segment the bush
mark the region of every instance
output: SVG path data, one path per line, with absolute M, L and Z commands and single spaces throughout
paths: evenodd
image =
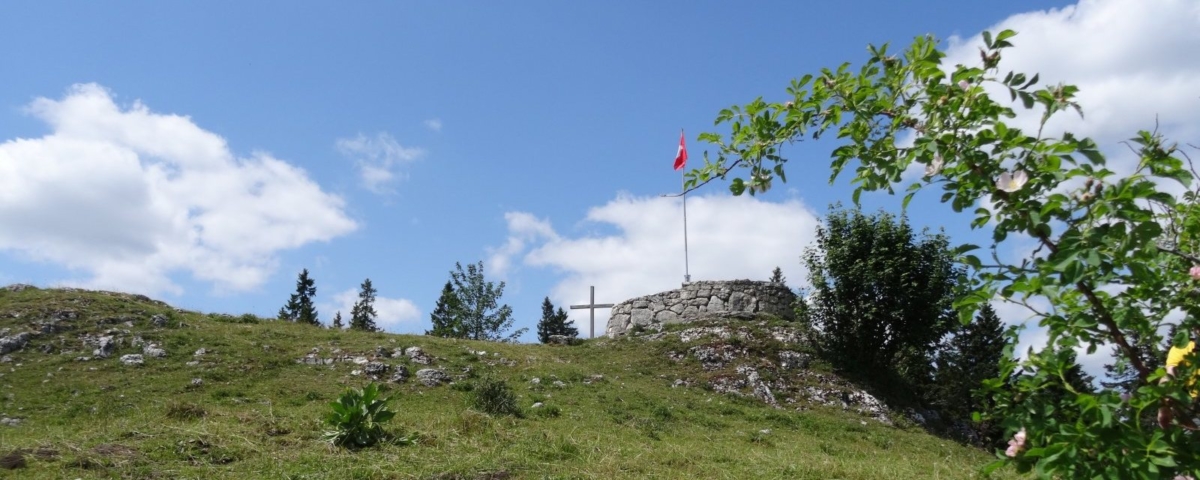
M 471 397 L 474 408 L 492 415 L 506 415 L 521 416 L 521 411 L 517 404 L 516 397 L 511 388 L 504 381 L 489 376 L 479 380 L 473 389 Z
M 372 383 L 362 389 L 351 389 L 346 391 L 335 401 L 330 403 L 331 410 L 326 417 L 326 422 L 334 429 L 325 432 L 322 438 L 337 446 L 358 448 L 372 446 L 388 436 L 381 425 L 393 417 L 396 413 L 387 409 L 387 404 L 391 399 L 379 399 L 379 385 Z

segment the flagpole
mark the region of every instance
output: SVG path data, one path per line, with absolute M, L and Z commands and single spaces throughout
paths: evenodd
M 683 210 L 684 232 L 685 262 L 685 283 L 690 283 L 690 271 L 688 253 L 688 240 L 687 229 L 686 206 L 686 187 L 682 196 Z M 681 128 L 681 148 L 684 140 L 684 132 Z M 683 149 L 683 155 L 686 163 L 686 149 Z M 684 185 L 686 186 L 686 181 L 683 181 Z

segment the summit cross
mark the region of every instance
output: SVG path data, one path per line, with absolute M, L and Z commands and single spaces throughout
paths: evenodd
M 590 338 L 594 338 L 594 331 L 595 309 L 600 308 L 610 308 L 614 306 L 614 304 L 595 304 L 595 286 L 590 286 L 590 300 L 588 305 L 571 305 L 569 309 L 589 309 L 590 313 L 590 321 L 591 325 Z

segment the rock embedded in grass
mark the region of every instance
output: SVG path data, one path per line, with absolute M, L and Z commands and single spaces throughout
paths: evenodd
M 416 379 L 426 386 L 434 387 L 448 383 L 451 381 L 450 376 L 440 369 L 427 368 L 416 371 Z
M 144 360 L 143 355 L 139 354 L 127 354 L 120 357 L 120 360 L 123 364 L 131 366 L 139 366 L 144 364 Z

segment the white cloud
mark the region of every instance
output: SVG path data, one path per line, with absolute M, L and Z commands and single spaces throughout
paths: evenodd
M 506 212 L 505 217 L 508 226 L 509 236 L 505 244 L 500 247 L 487 249 L 489 257 L 487 264 L 492 274 L 502 279 L 506 277 L 512 267 L 513 257 L 525 251 L 526 247 L 529 243 L 542 240 L 557 241 L 559 237 L 553 230 L 548 220 L 539 219 L 529 213 L 521 212 Z
M 356 229 L 356 223 L 345 215 L 343 199 L 322 191 L 301 169 L 260 151 L 239 159 L 230 151 L 224 139 L 195 125 L 188 117 L 155 113 L 138 101 L 123 109 L 115 103 L 110 92 L 95 83 L 72 86 L 61 100 L 38 98 L 26 110 L 49 125 L 52 133 L 37 139 L 9 139 L 0 148 L 0 249 L 83 272 L 91 278 L 67 280 L 68 284 L 150 293 L 182 291 L 170 278 L 175 272 L 186 272 L 221 289 L 244 290 L 260 286 L 275 269 L 275 253 L 316 241 L 326 241 Z
M 424 154 L 423 149 L 403 147 L 388 133 L 379 133 L 372 138 L 360 133 L 355 137 L 338 139 L 335 144 L 338 151 L 354 160 L 365 188 L 377 194 L 391 193 L 390 185 L 399 175 L 395 170 L 400 164 L 415 160 Z
M 375 300 L 374 307 L 377 313 L 375 321 L 377 326 L 385 331 L 396 333 L 423 333 L 423 326 L 420 322 L 422 315 L 420 311 L 413 302 L 407 299 L 383 297 L 377 295 Z M 341 312 L 344 326 L 349 324 L 353 307 L 357 301 L 359 292 L 358 288 L 352 288 L 332 295 L 332 303 L 323 303 L 318 306 L 324 323 L 330 324 L 336 312 Z
M 510 257 L 518 256 L 528 244 L 530 250 L 523 256 L 523 264 L 532 267 L 550 267 L 565 273 L 565 278 L 552 288 L 550 298 L 559 306 L 588 303 L 589 286 L 596 286 L 598 303 L 616 303 L 635 297 L 678 288 L 684 279 L 684 254 L 682 204 L 678 198 L 619 196 L 615 200 L 589 211 L 584 223 L 608 225 L 618 230 L 615 234 L 569 238 L 555 232 L 546 221 L 520 211 L 506 214 L 510 230 L 509 243 L 497 250 Z M 767 279 L 776 266 L 780 266 L 793 286 L 806 276 L 799 259 L 804 248 L 812 243 L 819 220 L 809 208 L 795 200 L 773 203 L 746 196 L 711 195 L 688 198 L 688 243 L 692 280 Z M 573 310 L 569 313 L 583 333 L 588 331 L 588 311 Z M 609 316 L 606 310 L 597 311 L 596 330 L 602 335 Z
M 426 127 L 435 132 L 441 132 L 443 125 L 442 120 L 435 118 L 433 119 L 428 119 L 423 122 Z
M 1114 170 L 1125 173 L 1133 168 L 1135 159 L 1120 142 L 1134 136 L 1138 130 L 1154 130 L 1157 121 L 1161 132 L 1177 141 L 1195 142 L 1200 134 L 1200 63 L 1194 58 L 1200 46 L 1200 2 L 1187 0 L 1082 0 L 1078 4 L 1062 8 L 1014 15 L 987 29 L 994 33 L 1010 28 L 1019 34 L 1011 40 L 1015 47 L 1004 51 L 1001 63 L 1002 73 L 1009 70 L 1040 75 L 1039 85 L 1073 84 L 1080 88 L 1076 98 L 1083 108 L 1084 118 L 1072 111 L 1058 115 L 1047 124 L 1046 133 L 1053 134 L 1068 131 L 1094 139 L 1117 163 Z M 980 34 L 966 39 L 956 37 L 950 38 L 946 65 L 979 66 Z M 1019 116 L 1009 124 L 1035 133 L 1042 111 L 1025 111 L 1018 105 Z M 1008 101 L 1007 91 L 992 87 L 989 93 Z

